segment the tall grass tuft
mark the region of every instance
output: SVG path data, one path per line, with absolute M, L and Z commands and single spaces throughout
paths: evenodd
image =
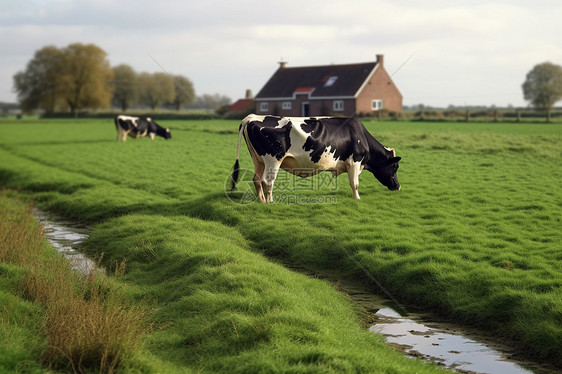
M 2 218 L 0 222 L 0 261 L 5 262 L 11 262 L 19 264 L 24 264 L 34 260 L 35 256 L 29 256 L 29 252 L 40 247 L 43 240 L 42 231 L 39 229 L 34 221 L 31 208 L 23 209 L 18 209 L 19 207 L 12 204 L 4 196 L 0 194 L 0 215 Z
M 106 277 L 100 276 L 93 272 L 87 276 L 82 276 L 72 271 L 68 262 L 59 254 L 46 250 L 41 227 L 35 222 L 31 209 L 16 209 L 4 208 L 0 210 L 7 219 L 0 220 L 0 261 L 16 263 L 24 268 L 26 273 L 21 285 L 21 289 L 24 297 L 44 305 L 45 314 L 40 328 L 47 340 L 47 347 L 42 353 L 41 361 L 45 365 L 55 369 L 68 369 L 80 373 L 93 370 L 112 374 L 126 358 L 139 346 L 141 337 L 147 330 L 145 322 L 147 310 L 140 307 L 126 306 L 125 301 L 115 290 Z M 5 200 L 0 206 L 6 206 Z M 0 194 L 0 200 L 4 200 Z
M 57 368 L 71 365 L 74 371 L 82 372 L 86 368 L 95 368 L 105 372 L 113 373 L 122 360 L 138 346 L 140 337 L 144 331 L 143 325 L 144 315 L 140 310 L 128 309 L 116 302 L 109 301 L 98 292 L 94 290 L 87 299 L 84 294 L 79 294 L 66 300 L 54 300 L 48 304 L 44 325 L 49 337 L 49 348 L 43 352 L 43 360 Z

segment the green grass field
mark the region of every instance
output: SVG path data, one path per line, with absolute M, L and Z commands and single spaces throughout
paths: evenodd
M 329 284 L 288 270 L 287 266 L 353 280 L 380 293 L 372 279 L 378 280 L 399 303 L 435 312 L 458 323 L 484 328 L 510 340 L 535 360 L 562 364 L 562 166 L 562 124 L 492 124 L 365 122 L 366 127 L 384 146 L 394 147 L 402 159 L 398 175 L 403 190 L 391 193 L 366 172 L 360 176 L 360 201 L 352 200 L 346 174 L 334 181 L 328 173 L 300 180 L 282 171 L 274 189 L 278 202 L 273 204 L 248 203 L 243 193 L 252 175 L 247 174 L 240 184 L 241 191 L 228 195 L 224 191 L 236 154 L 238 121 L 160 121 L 172 129 L 171 141 L 141 139 L 118 143 L 111 120 L 0 121 L 0 186 L 48 210 L 95 225 L 85 248 L 93 255 L 101 255 L 108 266 L 126 259 L 128 271 L 116 277 L 134 301 L 153 303 L 153 330 L 145 336 L 143 348 L 129 364 L 147 371 L 290 371 L 430 372 L 438 369 L 402 358 L 361 327 L 354 307 Z M 243 144 L 240 167 L 253 169 L 251 160 Z

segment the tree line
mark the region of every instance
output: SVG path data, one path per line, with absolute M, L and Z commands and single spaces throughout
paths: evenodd
M 542 110 L 546 112 L 547 122 L 551 122 L 551 114 L 555 104 L 562 99 L 562 66 L 549 62 L 545 62 L 536 65 L 528 72 L 522 85 L 524 99 L 530 103 L 530 106 L 538 110 Z M 468 122 L 469 110 L 474 112 L 475 110 L 486 113 L 488 107 L 482 106 L 465 106 L 457 107 L 450 104 L 447 111 L 440 110 L 423 104 L 419 104 L 408 107 L 404 107 L 405 110 L 418 110 L 416 117 L 424 118 L 424 114 L 433 113 L 434 116 L 438 114 L 451 117 L 459 116 L 455 110 L 461 109 L 466 113 L 459 115 L 465 117 Z M 488 112 L 497 120 L 498 114 L 498 108 L 492 106 Z M 518 119 L 520 120 L 521 110 L 514 110 Z
M 192 82 L 186 77 L 179 75 L 172 75 L 162 72 L 149 73 L 145 72 L 138 73 L 130 66 L 125 63 L 111 68 L 105 50 L 93 44 L 74 43 L 62 48 L 47 46 L 35 52 L 34 56 L 28 63 L 25 70 L 17 73 L 13 76 L 15 90 L 21 109 L 25 114 L 40 109 L 48 113 L 67 110 L 77 116 L 80 110 L 104 108 L 115 106 L 123 111 L 139 105 L 155 109 L 163 105 L 179 110 L 192 104 L 196 99 Z
M 154 110 L 158 107 L 164 106 L 178 110 L 197 102 L 198 106 L 208 109 L 213 109 L 230 104 L 230 98 L 218 94 L 196 97 L 192 82 L 187 77 L 160 72 L 150 73 L 145 72 L 137 73 L 130 65 L 122 64 L 111 68 L 105 50 L 93 44 L 74 43 L 62 48 L 47 46 L 35 52 L 34 56 L 28 63 L 25 70 L 14 74 L 14 87 L 22 112 L 29 113 L 40 108 L 47 113 L 66 110 L 77 116 L 78 112 L 85 109 L 107 108 L 113 105 L 123 111 L 136 106 L 143 106 Z M 537 65 L 528 73 L 522 87 L 525 99 L 535 108 L 546 111 L 548 122 L 554 104 L 562 99 L 562 66 L 546 62 Z

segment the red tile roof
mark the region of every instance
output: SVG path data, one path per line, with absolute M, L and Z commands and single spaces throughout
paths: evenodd
M 244 111 L 248 109 L 255 104 L 253 99 L 239 99 L 229 107 L 227 108 L 227 112 L 240 112 Z
M 315 87 L 299 87 L 293 92 L 298 93 L 309 93 L 315 90 Z

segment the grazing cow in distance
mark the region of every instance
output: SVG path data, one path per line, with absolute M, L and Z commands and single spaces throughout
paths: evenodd
M 242 120 L 239 130 L 237 156 L 232 177 L 232 189 L 236 187 L 239 171 L 239 157 L 241 138 L 244 137 L 255 167 L 254 184 L 260 202 L 272 202 L 273 185 L 280 168 L 297 176 L 306 177 L 325 171 L 331 171 L 334 177 L 347 171 L 354 199 L 360 199 L 358 191 L 359 175 L 364 168 L 374 174 L 375 178 L 390 190 L 400 190 L 400 185 L 397 179 L 398 162 L 401 158 L 396 156 L 394 149 L 386 148 L 368 132 L 360 121 L 354 118 L 332 117 L 297 117 L 293 118 L 274 116 L 260 116 L 251 114 Z
M 148 136 L 153 140 L 157 134 L 165 139 L 171 139 L 171 134 L 169 129 L 161 127 L 149 117 L 134 117 L 123 115 L 117 115 L 114 120 L 117 132 L 117 139 L 122 142 L 126 141 L 127 135 L 133 138 L 136 138 Z

